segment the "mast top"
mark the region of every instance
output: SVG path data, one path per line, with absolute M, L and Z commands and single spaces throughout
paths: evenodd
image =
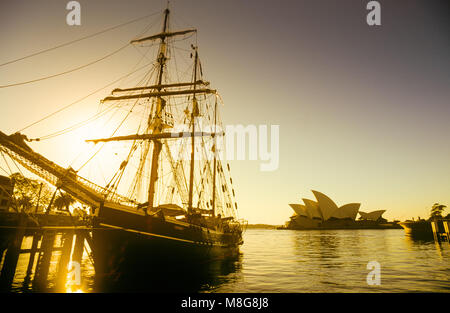
M 146 37 L 139 39 L 132 40 L 130 43 L 132 44 L 159 39 L 161 39 L 163 40 L 169 37 L 171 37 L 193 33 L 197 32 L 197 29 L 188 29 L 179 31 L 171 32 L 162 32 L 158 34 Z
M 159 39 L 163 40 L 164 42 L 166 38 L 171 37 L 183 35 L 197 32 L 197 30 L 193 28 L 191 29 L 182 30 L 178 31 L 170 32 L 167 31 L 168 27 L 168 18 L 170 11 L 168 7 L 169 6 L 169 2 L 168 1 L 167 7 L 164 12 L 164 22 L 162 32 L 158 34 L 141 38 L 139 39 L 132 40 L 130 43 L 132 44 Z

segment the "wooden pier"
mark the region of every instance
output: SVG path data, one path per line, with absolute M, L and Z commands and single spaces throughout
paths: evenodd
M 52 214 L 35 214 L 4 212 L 0 214 L 0 291 L 7 292 L 12 290 L 16 291 L 57 292 L 64 292 L 79 289 L 80 266 L 84 251 L 88 252 L 88 243 L 91 237 L 89 224 L 84 221 L 71 216 Z M 74 266 L 69 270 L 69 264 Z M 68 280 L 68 276 L 74 277 Z M 17 285 L 20 280 L 20 286 Z

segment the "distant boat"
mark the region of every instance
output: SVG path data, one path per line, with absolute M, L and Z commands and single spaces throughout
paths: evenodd
M 420 239 L 429 240 L 433 240 L 433 231 L 431 221 L 427 220 L 412 221 L 408 220 L 408 221 L 398 223 L 404 228 L 405 234 L 413 238 Z M 444 219 L 439 219 L 437 222 L 438 232 L 444 232 L 444 227 L 443 223 Z
M 400 222 L 399 224 L 404 228 L 405 232 L 405 234 L 413 237 L 417 237 L 428 238 L 432 239 L 433 237 L 431 222 L 425 220 L 422 220 L 418 221 L 410 221 Z

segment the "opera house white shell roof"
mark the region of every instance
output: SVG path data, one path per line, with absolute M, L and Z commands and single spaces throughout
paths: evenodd
M 304 202 L 310 218 L 316 218 L 323 219 L 321 212 L 318 206 L 318 203 L 312 200 L 306 199 L 302 199 Z
M 369 220 L 373 220 L 375 221 L 379 219 L 386 210 L 378 210 L 376 211 L 375 211 L 368 213 L 360 211 L 359 213 L 362 219 Z
M 306 206 L 301 204 L 289 204 L 298 216 L 310 217 L 307 211 Z
M 315 201 L 308 199 L 302 199 L 305 205 L 299 204 L 289 204 L 294 210 L 298 216 L 302 216 L 313 219 L 315 218 L 325 221 L 331 218 L 336 218 L 340 219 L 349 218 L 355 220 L 358 213 L 360 207 L 360 203 L 352 203 L 348 204 L 338 207 L 329 197 L 322 193 L 317 191 L 312 190 L 313 193 L 317 201 Z

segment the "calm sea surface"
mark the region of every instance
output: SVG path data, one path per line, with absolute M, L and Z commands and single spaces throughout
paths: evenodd
M 305 231 L 250 229 L 244 233 L 244 242 L 239 259 L 229 262 L 214 263 L 206 266 L 203 274 L 191 273 L 195 278 L 185 276 L 186 284 L 182 290 L 200 292 L 365 292 L 450 292 L 450 245 L 446 242 L 439 244 L 432 242 L 414 241 L 405 235 L 403 230 L 343 230 Z M 82 265 L 83 292 L 93 292 L 94 284 L 93 267 L 86 257 Z M 366 278 L 371 270 L 366 268 L 370 261 L 377 261 L 380 266 L 380 285 L 368 285 Z M 152 277 L 147 277 L 141 282 L 136 282 L 130 290 L 152 291 Z M 25 258 L 23 267 L 19 264 L 14 283 L 15 290 L 20 292 L 26 267 Z M 58 260 L 56 255 L 53 264 L 54 269 Z M 178 276 L 177 282 L 184 279 Z

